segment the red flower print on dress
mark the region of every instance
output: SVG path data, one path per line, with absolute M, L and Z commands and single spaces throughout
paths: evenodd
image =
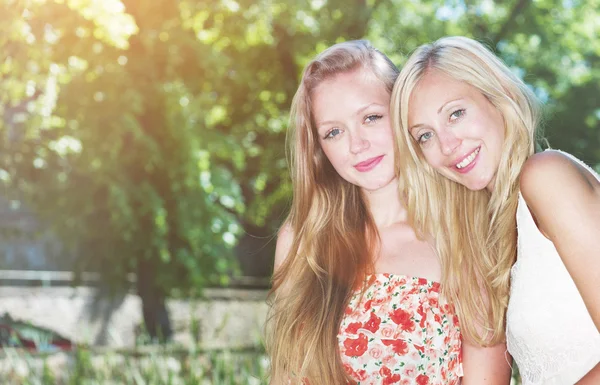
M 350 365 L 346 364 L 343 364 L 344 368 L 346 372 L 347 373 L 354 379 L 358 381 L 365 381 L 367 378 L 367 372 L 363 369 L 362 369 L 355 371 Z
M 346 349 L 345 354 L 346 356 L 353 357 L 361 356 L 367 351 L 368 347 L 368 340 L 366 336 L 362 333 L 360 333 L 357 339 L 347 339 L 343 342 Z
M 455 326 L 459 326 L 459 319 L 457 315 L 456 315 L 452 317 L 453 325 Z
M 376 306 L 378 306 L 389 301 L 389 297 L 378 297 L 380 298 L 375 298 L 372 300 L 371 307 Z
M 380 332 L 382 336 L 388 339 L 392 337 L 394 334 L 394 329 L 392 326 L 388 325 L 381 327 Z
M 408 353 L 408 344 L 404 341 L 400 339 L 395 339 L 391 340 L 382 340 L 382 343 L 387 346 L 392 346 L 393 348 L 394 353 L 401 355 Z
M 357 334 L 362 325 L 360 322 L 353 322 L 348 325 L 346 329 L 346 332 L 350 334 Z
M 379 370 L 379 374 L 383 377 L 386 377 L 390 375 L 391 375 L 391 371 L 388 367 L 384 366 Z
M 422 304 L 418 307 L 417 312 L 421 317 L 421 319 L 419 325 L 422 329 L 425 325 L 425 321 L 427 317 L 423 308 L 423 304 Z
M 366 284 L 367 287 L 373 285 L 377 280 L 377 276 L 373 274 L 373 275 L 370 276 L 369 279 Z
M 395 367 L 399 361 L 397 355 L 393 352 L 393 348 L 392 346 L 392 351 L 382 358 L 381 363 L 386 366 L 389 367 Z
M 404 366 L 403 370 L 404 375 L 411 378 L 415 378 L 417 372 L 417 368 L 415 364 L 411 363 L 409 363 Z
M 430 306 L 435 307 L 439 307 L 439 303 L 438 299 L 439 297 L 439 293 L 435 291 L 431 290 L 430 290 L 428 294 L 428 299 Z
M 457 360 L 455 359 L 451 359 L 449 363 L 448 364 L 448 370 L 450 370 L 450 371 L 454 369 L 457 363 Z
M 369 350 L 369 354 L 372 358 L 377 359 L 378 359 L 382 356 L 383 352 L 383 351 L 379 346 L 375 346 Z
M 383 378 L 383 380 L 382 384 L 391 384 L 398 383 L 400 380 L 400 375 L 398 374 L 392 374 L 391 370 L 387 367 L 383 366 L 379 372 L 380 374 Z
M 462 374 L 461 341 L 460 328 L 453 322 L 456 316 L 453 306 L 446 303 L 439 304 L 439 284 L 414 277 L 386 274 L 373 274 L 364 282 L 369 282 L 371 286 L 355 288 L 339 328 L 338 341 L 342 361 L 346 371 L 352 379 L 348 384 L 373 385 L 389 384 L 394 385 L 459 385 Z M 425 327 L 418 327 L 423 321 Z
M 368 376 L 368 375 L 366 371 L 367 370 L 361 369 L 355 372 L 355 377 L 353 377 L 359 381 L 363 381 L 367 380 Z
M 394 375 L 387 377 L 384 378 L 382 384 L 382 385 L 386 385 L 398 383 L 400 380 L 400 375 L 398 374 L 394 374 Z
M 363 328 L 370 331 L 374 333 L 379 329 L 379 326 L 381 322 L 381 319 L 373 312 L 372 311 L 369 320 L 364 324 Z
M 404 310 L 399 308 L 390 313 L 389 315 L 392 321 L 398 325 L 400 325 L 404 331 L 412 332 L 415 328 L 415 323 L 411 318 L 411 314 Z

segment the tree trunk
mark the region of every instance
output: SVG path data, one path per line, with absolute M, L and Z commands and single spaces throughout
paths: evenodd
M 137 268 L 137 280 L 136 282 L 137 292 L 141 299 L 142 305 L 142 312 L 146 331 L 152 343 L 164 343 L 169 341 L 172 336 L 172 329 L 168 311 L 166 305 L 166 297 L 163 290 L 158 284 L 157 279 L 156 264 L 146 258 L 142 257 L 138 259 Z

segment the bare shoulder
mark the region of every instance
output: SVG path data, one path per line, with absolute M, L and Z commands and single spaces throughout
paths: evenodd
M 274 270 L 277 270 L 283 263 L 288 255 L 292 245 L 294 238 L 294 233 L 292 228 L 290 224 L 286 222 L 280 229 L 278 233 L 276 245 L 274 266 Z
M 547 203 L 560 203 L 564 199 L 596 194 L 600 191 L 600 182 L 586 169 L 563 153 L 556 151 L 546 151 L 532 155 L 526 162 L 521 171 L 520 178 L 520 190 L 526 202 L 531 206 L 535 206 L 536 201 L 541 200 Z
M 531 156 L 526 162 L 521 172 L 519 183 L 521 193 L 540 229 L 548 238 L 553 239 L 563 232 L 576 227 L 578 222 L 582 223 L 600 207 L 600 182 L 584 167 L 563 153 L 556 151 L 546 151 Z

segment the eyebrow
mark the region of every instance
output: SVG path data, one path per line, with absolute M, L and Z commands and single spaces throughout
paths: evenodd
M 439 114 L 444 108 L 446 106 L 449 104 L 463 99 L 464 98 L 456 98 L 458 99 L 453 99 L 448 101 L 445 103 L 437 110 L 437 114 Z
M 376 102 L 375 103 L 371 103 L 360 108 L 355 112 L 355 115 L 361 115 L 366 110 L 374 106 L 382 107 L 386 107 Z M 327 120 L 329 121 L 324 121 L 317 123 L 317 130 L 321 128 L 322 126 L 330 124 L 337 123 L 337 121 L 333 120 Z
M 412 134 L 415 129 L 425 126 L 424 124 L 417 124 L 410 127 L 409 128 L 409 133 L 411 133 Z
M 453 99 L 446 102 L 437 110 L 437 111 L 438 116 L 441 112 L 448 104 L 459 101 L 465 99 L 463 98 L 456 98 L 458 99 Z M 425 124 L 415 124 L 409 128 L 409 132 L 411 133 L 415 130 L 413 129 L 419 128 L 423 126 L 425 126 Z

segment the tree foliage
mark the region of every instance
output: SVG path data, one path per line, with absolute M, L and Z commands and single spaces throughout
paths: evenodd
M 548 0 L 537 1 L 525 0 L 514 0 L 502 2 L 484 1 L 457 1 L 435 0 L 416 2 L 399 0 L 382 4 L 375 12 L 370 23 L 369 36 L 384 52 L 391 53 L 400 65 L 409 53 L 419 45 L 446 35 L 464 35 L 482 41 L 495 51 L 508 65 L 530 85 L 545 104 L 546 119 L 544 124 L 545 134 L 551 146 L 573 153 L 590 164 L 600 166 L 600 103 L 600 70 L 598 65 L 600 56 L 600 42 L 596 37 L 600 32 L 600 2 L 596 0 L 587 1 L 579 0 L 568 1 Z
M 162 317 L 165 297 L 193 292 L 209 284 L 224 284 L 237 270 L 233 247 L 248 233 L 262 237 L 267 244 L 281 220 L 291 194 L 285 159 L 285 133 L 291 100 L 297 86 L 301 68 L 316 52 L 337 41 L 366 37 L 400 65 L 417 45 L 448 35 L 467 35 L 486 42 L 526 81 L 547 104 L 546 132 L 552 146 L 572 152 L 592 164 L 600 164 L 599 96 L 600 14 L 599 1 L 513 0 L 507 2 L 436 0 L 383 2 L 375 0 L 288 2 L 233 0 L 202 2 L 189 0 L 0 0 L 0 115 L 0 177 L 7 193 L 20 199 L 51 227 L 76 258 L 75 271 L 94 270 L 102 273 L 110 287 L 124 287 L 129 273 L 135 273 L 149 319 Z

